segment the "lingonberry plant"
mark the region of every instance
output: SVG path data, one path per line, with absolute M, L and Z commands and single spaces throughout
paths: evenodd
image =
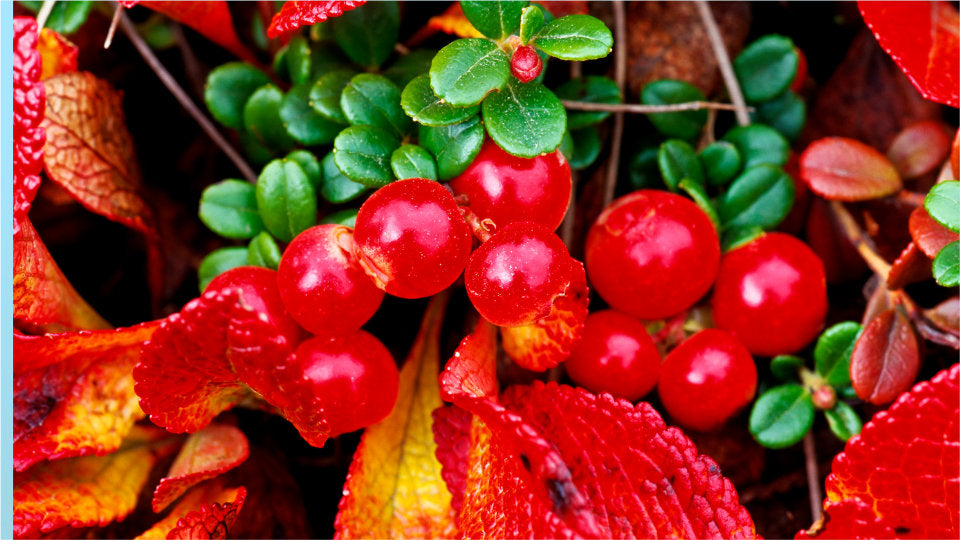
M 0 524 L 0 537 L 543 537 L 958 537 L 957 485 L 960 321 L 960 142 L 954 109 L 960 104 L 957 6 L 945 2 L 826 4 L 469 1 L 441 3 L 347 0 L 312 2 L 46 2 L 17 2 L 14 24 L 13 529 Z M 837 454 L 823 495 L 821 465 Z

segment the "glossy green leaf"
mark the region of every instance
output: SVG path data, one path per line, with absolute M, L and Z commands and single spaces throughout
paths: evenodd
M 562 100 L 583 101 L 583 102 L 613 104 L 622 103 L 619 89 L 614 81 L 606 77 L 593 75 L 569 80 L 555 89 L 556 96 Z M 567 128 L 572 131 L 601 122 L 609 116 L 610 112 L 598 111 L 583 111 L 569 110 L 567 114 Z
M 454 107 L 437 96 L 430 86 L 429 75 L 423 74 L 413 79 L 404 89 L 401 96 L 401 105 L 405 113 L 415 121 L 423 125 L 436 126 L 448 125 L 461 122 L 475 115 L 479 110 L 479 106 L 461 107 Z
M 635 155 L 630 164 L 629 171 L 631 184 L 634 189 L 640 189 L 659 188 L 663 186 L 663 181 L 659 169 L 658 161 L 659 147 L 650 147 L 642 150 Z
M 587 168 L 595 162 L 601 152 L 602 146 L 598 130 L 595 126 L 590 126 L 570 132 L 573 149 L 572 155 L 568 156 L 568 161 L 572 170 L 581 170 Z
M 264 146 L 253 134 L 243 131 L 239 133 L 241 143 L 245 156 L 258 166 L 264 165 L 274 158 L 274 151 Z
M 533 82 L 523 84 L 513 77 L 501 91 L 485 100 L 482 106 L 483 119 L 489 136 L 504 150 L 516 156 L 531 158 L 544 153 L 553 151 L 559 146 L 566 128 L 566 114 L 560 100 L 549 90 L 541 84 Z
M 756 238 L 764 234 L 764 230 L 760 227 L 755 225 L 750 226 L 729 228 L 724 229 L 721 240 L 721 247 L 723 254 L 744 245 L 752 241 Z
M 64 35 L 75 33 L 86 21 L 90 11 L 94 3 L 90 1 L 61 1 L 54 4 L 49 14 L 44 26 Z M 43 1 L 20 1 L 18 3 L 27 7 L 35 13 L 39 12 L 43 4 Z
M 218 249 L 208 254 L 201 262 L 198 271 L 199 288 L 202 293 L 211 281 L 220 274 L 234 268 L 247 265 L 247 247 L 229 247 Z
M 677 191 L 679 182 L 685 178 L 689 178 L 702 184 L 704 180 L 702 167 L 694 149 L 687 143 L 679 139 L 670 139 L 660 145 L 657 159 L 660 172 L 665 183 L 671 191 Z
M 340 170 L 336 164 L 333 151 L 332 151 L 323 158 L 321 165 L 323 173 L 323 179 L 319 189 L 320 195 L 326 200 L 334 204 L 339 204 L 355 199 L 367 190 L 367 187 L 362 184 L 353 181 L 346 177 Z
M 760 124 L 753 124 L 748 126 L 737 126 L 726 133 L 723 139 L 735 145 L 743 161 L 742 168 L 747 169 L 759 164 L 768 164 L 782 166 L 786 164 L 790 149 L 788 141 L 776 130 L 768 126 Z
M 719 200 L 719 214 L 724 227 L 739 228 L 755 225 L 768 230 L 774 228 L 786 217 L 793 205 L 795 194 L 795 186 L 793 180 L 779 167 L 764 164 L 750 167 L 734 180 L 728 189 Z
M 462 107 L 479 104 L 490 92 L 501 89 L 506 84 L 510 73 L 508 56 L 490 40 L 479 38 L 457 39 L 441 49 L 434 58 L 429 72 L 431 87 L 436 95 L 441 97 L 449 104 Z
M 841 440 L 846 441 L 860 433 L 862 426 L 862 422 L 854 409 L 842 401 L 838 401 L 835 406 L 831 409 L 824 411 L 825 416 L 832 432 Z
M 553 57 L 565 60 L 586 60 L 602 58 L 606 56 L 611 52 L 613 43 L 613 35 L 602 21 L 589 15 L 576 14 L 562 17 L 546 23 L 540 31 L 534 38 L 534 42 L 537 47 Z
M 705 187 L 703 183 L 689 178 L 683 178 L 678 185 L 679 190 L 685 192 L 708 217 L 716 229 L 720 230 L 720 221 L 714 205 L 710 199 Z
M 247 248 L 247 265 L 256 266 L 277 270 L 282 254 L 276 242 L 268 232 L 263 231 L 252 239 Z
M 396 1 L 388 0 L 386 1 L 370 2 L 359 7 L 345 12 L 332 20 L 334 40 L 355 64 L 376 69 L 391 55 L 399 35 L 399 10 Z
M 573 139 L 569 131 L 565 131 L 564 135 L 558 148 L 558 150 L 564 155 L 565 159 L 569 162 L 573 155 L 575 150 L 574 147 Z
M 311 72 L 309 80 L 314 82 L 327 73 L 338 70 L 351 70 L 350 61 L 345 58 L 341 50 L 335 44 L 328 42 L 318 42 L 314 41 L 310 47 L 310 58 Z M 326 25 L 313 25 L 310 29 L 327 26 Z
M 273 71 L 278 78 L 289 81 L 289 75 L 287 67 L 286 58 L 288 51 L 288 47 L 284 46 L 277 50 L 273 57 L 272 64 Z
M 341 96 L 343 91 L 355 74 L 353 70 L 337 70 L 328 73 L 319 78 L 312 87 L 309 95 L 310 103 L 317 113 L 334 122 L 347 125 L 348 121 L 341 107 Z
M 284 98 L 279 112 L 281 120 L 288 134 L 295 140 L 304 145 L 311 146 L 331 143 L 343 126 L 328 119 L 321 115 L 311 106 L 309 97 L 312 86 L 309 82 L 295 85 Z
M 212 70 L 207 78 L 204 91 L 204 100 L 208 109 L 216 120 L 225 126 L 234 129 L 244 129 L 243 113 L 245 104 L 254 91 L 270 82 L 269 77 L 263 72 L 249 64 L 241 62 L 230 62 L 221 65 Z
M 545 23 L 544 11 L 539 6 L 534 4 L 523 8 L 521 16 L 519 36 L 522 44 L 527 45 L 533 37 L 541 30 Z
M 815 369 L 828 383 L 835 387 L 850 385 L 850 357 L 857 339 L 862 331 L 862 325 L 852 321 L 846 321 L 834 325 L 824 331 L 818 339 L 814 351 Z
M 933 261 L 932 270 L 934 277 L 939 285 L 946 287 L 957 287 L 960 283 L 960 241 L 955 241 L 942 248 Z
M 323 178 L 320 163 L 311 151 L 302 150 L 295 150 L 287 154 L 284 158 L 286 160 L 291 160 L 297 163 L 306 174 L 309 180 L 316 190 L 319 186 Z
M 447 126 L 434 127 L 428 126 L 421 126 L 419 132 L 419 141 L 421 145 L 431 152 L 436 159 L 439 180 L 448 180 L 462 173 L 479 153 L 484 139 L 484 129 L 479 117 L 475 116 L 463 122 Z
M 712 185 L 721 186 L 735 178 L 741 167 L 741 158 L 739 152 L 732 143 L 725 141 L 716 141 L 703 148 L 698 154 L 707 180 Z
M 291 39 L 287 46 L 287 52 L 285 55 L 286 70 L 292 84 L 297 85 L 307 83 L 311 81 L 312 68 L 311 65 L 311 53 L 309 44 L 303 36 L 298 34 Z
M 255 136 L 258 141 L 266 147 L 276 151 L 285 152 L 293 148 L 297 142 L 288 134 L 280 115 L 280 109 L 283 103 L 284 95 L 282 91 L 272 84 L 267 84 L 254 91 L 246 103 L 243 110 L 244 124 L 248 132 Z
M 925 199 L 924 206 L 928 213 L 938 222 L 952 231 L 960 232 L 960 197 L 960 181 L 945 181 L 937 184 L 931 188 Z
M 797 381 L 799 374 L 799 370 L 804 367 L 805 361 L 801 358 L 791 355 L 778 355 L 771 359 L 770 365 L 770 369 L 774 376 L 783 381 Z
M 758 104 L 755 112 L 750 114 L 754 120 L 772 127 L 782 134 L 786 139 L 793 141 L 799 136 L 806 122 L 806 104 L 800 96 L 789 89 L 771 100 Z
M 405 144 L 394 150 L 391 156 L 391 168 L 394 174 L 397 179 L 420 178 L 424 178 L 432 180 L 437 180 L 437 168 L 435 159 L 427 150 L 420 146 L 409 144 Z
M 785 384 L 766 391 L 755 402 L 749 418 L 749 430 L 755 439 L 763 446 L 776 449 L 788 447 L 800 441 L 812 426 L 815 409 L 810 396 L 806 389 L 797 384 Z
M 420 49 L 411 52 L 398 58 L 390 67 L 383 71 L 383 75 L 402 88 L 409 84 L 414 78 L 422 74 L 428 74 L 433 59 L 438 51 L 427 49 Z
M 256 189 L 257 204 L 261 218 L 268 231 L 280 241 L 289 242 L 301 232 L 316 224 L 317 207 L 316 192 L 306 174 L 297 163 L 291 160 L 274 160 L 265 167 L 258 178 Z
M 473 26 L 485 36 L 494 40 L 500 40 L 514 33 L 520 25 L 522 11 L 528 2 L 524 1 L 498 0 L 461 0 L 460 5 L 464 14 Z
M 382 128 L 390 132 L 401 139 L 411 126 L 410 118 L 405 114 L 400 104 L 401 92 L 399 88 L 383 76 L 375 74 L 363 73 L 353 77 L 350 82 L 343 90 L 341 96 L 341 108 L 351 125 L 368 125 Z
M 704 94 L 695 86 L 684 81 L 668 79 L 664 79 L 651 82 L 644 86 L 641 92 L 641 102 L 646 105 L 671 105 L 690 102 L 706 101 Z M 695 110 L 664 113 L 654 113 L 647 116 L 656 129 L 666 136 L 690 140 L 699 135 L 708 118 L 708 112 L 704 110 Z
M 346 209 L 335 212 L 328 215 L 323 218 L 320 223 L 323 224 L 337 224 L 353 228 L 355 226 L 358 210 L 354 208 L 355 209 Z
M 391 132 L 379 127 L 363 125 L 348 127 L 340 133 L 334 142 L 334 154 L 335 162 L 340 171 L 350 179 L 369 187 L 380 187 L 395 180 L 390 165 L 390 158 L 393 151 L 400 146 L 400 142 Z
M 226 238 L 240 239 L 251 238 L 264 228 L 257 208 L 256 189 L 254 185 L 241 180 L 228 179 L 206 187 L 200 198 L 199 216 L 202 222 L 214 232 Z
M 747 102 L 761 102 L 774 98 L 789 87 L 796 75 L 799 59 L 792 40 L 784 36 L 772 34 L 758 39 L 746 47 L 734 60 L 733 67 Z

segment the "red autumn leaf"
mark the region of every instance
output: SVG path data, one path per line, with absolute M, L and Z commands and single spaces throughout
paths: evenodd
M 158 325 L 154 322 L 121 329 L 31 336 L 14 334 L 13 451 L 14 469 L 22 471 L 40 461 L 92 454 L 102 455 L 117 450 L 136 420 L 143 416 L 133 389 L 132 369 L 137 360 L 142 342 L 150 337 Z
M 881 45 L 897 63 L 921 94 L 928 99 L 954 107 L 960 107 L 960 18 L 953 3 L 943 1 L 903 2 L 867 2 L 861 1 L 857 3 L 865 22 L 874 34 Z
M 331 0 L 317 1 L 289 0 L 284 3 L 280 11 L 273 18 L 267 32 L 268 38 L 275 38 L 285 33 L 293 31 L 301 27 L 310 25 L 340 16 L 343 13 L 364 4 L 367 0 Z
M 227 2 L 222 0 L 193 1 L 135 0 L 121 0 L 120 4 L 127 8 L 139 5 L 152 9 L 188 26 L 239 57 L 250 62 L 255 62 L 255 57 L 246 46 L 241 43 L 235 31 Z
M 78 67 L 78 57 L 79 49 L 71 42 L 60 34 L 48 28 L 43 28 L 40 33 L 37 48 L 41 56 L 42 64 L 41 80 L 60 74 L 77 71 Z
M 915 242 L 910 242 L 894 262 L 887 277 L 887 285 L 890 290 L 901 289 L 908 285 L 932 278 L 931 261 L 917 246 Z
M 42 168 L 43 149 L 46 137 L 45 132 L 40 126 L 45 111 L 45 94 L 43 85 L 39 83 L 41 72 L 41 56 L 37 49 L 37 25 L 34 19 L 27 17 L 16 17 L 13 21 L 13 140 L 14 144 L 13 161 L 13 231 L 15 235 L 19 232 L 21 221 L 27 214 L 40 183 L 39 173 Z
M 826 482 L 825 525 L 819 532 L 816 524 L 809 533 L 809 537 L 838 538 L 898 537 L 903 538 L 957 538 L 960 534 L 960 447 L 960 365 L 955 364 L 928 381 L 917 384 L 909 392 L 902 394 L 890 408 L 875 415 L 833 460 L 833 469 Z M 856 522 L 864 524 L 863 528 L 855 527 Z M 808 537 L 803 531 L 797 537 Z
M 914 242 L 926 256 L 932 259 L 936 257 L 940 250 L 948 244 L 955 241 L 960 240 L 960 234 L 951 231 L 931 217 L 923 206 L 915 208 L 909 217 L 909 230 Z
M 902 178 L 907 179 L 917 178 L 936 170 L 942 165 L 949 155 L 951 147 L 951 141 L 949 127 L 941 121 L 935 120 L 926 120 L 912 124 L 899 133 L 891 144 L 887 152 L 887 156 L 899 173 Z
M 155 540 L 166 539 L 171 532 L 176 529 L 179 521 L 192 513 L 202 511 L 203 506 L 218 503 L 222 505 L 236 503 L 245 487 L 233 488 L 226 488 L 226 482 L 222 477 L 212 480 L 206 481 L 191 489 L 174 507 L 165 517 L 156 523 L 148 530 L 136 537 L 136 540 Z
M 154 492 L 152 507 L 155 512 L 159 513 L 191 487 L 207 479 L 215 477 L 238 466 L 247 459 L 249 452 L 248 440 L 241 431 L 233 426 L 221 424 L 212 424 L 193 434 L 188 438 L 166 476 L 160 482 Z
M 853 387 L 860 398 L 874 404 L 884 404 L 892 401 L 912 384 L 916 377 L 919 369 L 919 354 L 916 336 L 906 317 L 897 308 L 892 308 L 882 313 L 867 324 L 855 345 L 850 359 L 850 371 Z
M 805 149 L 800 158 L 800 176 L 813 192 L 829 200 L 858 201 L 880 198 L 895 193 L 903 186 L 895 168 L 885 156 L 873 148 L 855 140 L 841 137 L 827 137 L 814 142 Z
M 952 176 L 952 179 L 960 179 L 960 130 L 959 128 L 953 140 L 952 147 L 950 153 L 950 160 Z
M 466 487 L 467 469 L 471 444 L 470 437 L 473 414 L 455 405 L 436 408 L 433 413 L 433 423 L 432 428 L 437 447 L 436 456 L 442 467 L 441 475 L 451 495 L 451 506 L 455 512 L 459 513 L 463 503 Z
M 954 296 L 929 309 L 924 311 L 924 315 L 940 328 L 951 332 L 955 335 L 960 334 L 960 296 Z
M 235 522 L 238 514 L 243 506 L 246 496 L 246 491 L 243 486 L 233 491 L 234 495 L 233 499 L 222 502 L 215 502 L 201 506 L 199 510 L 191 512 L 178 521 L 175 528 L 168 533 L 167 538 L 172 539 L 224 539 L 228 537 L 231 528 Z

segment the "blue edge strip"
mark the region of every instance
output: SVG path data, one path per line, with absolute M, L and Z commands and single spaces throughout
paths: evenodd
M 13 474 L 12 457 L 13 425 L 12 410 L 13 394 L 12 373 L 13 291 L 12 204 L 13 144 L 12 105 L 13 101 L 12 84 L 12 27 L 13 1 L 0 1 L 0 35 L 5 42 L 0 48 L 0 116 L 0 141 L 4 141 L 0 146 L 0 232 L 0 287 L 0 312 L 2 316 L 2 327 L 0 331 L 0 468 L 0 538 L 12 538 L 13 492 Z

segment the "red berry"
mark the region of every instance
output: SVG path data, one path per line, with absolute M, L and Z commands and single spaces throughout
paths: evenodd
M 529 324 L 549 314 L 554 299 L 563 292 L 571 280 L 570 257 L 563 242 L 549 230 L 541 225 L 529 222 L 516 222 L 501 229 L 474 251 L 467 264 L 465 274 L 465 286 L 473 305 L 481 315 L 493 324 L 511 327 Z
M 757 371 L 752 357 L 746 347 L 728 333 L 715 329 L 705 329 L 684 341 L 667 355 L 661 367 L 658 391 L 661 401 L 673 420 L 684 427 L 705 431 L 718 427 L 749 403 L 755 394 L 757 382 Z
M 712 302 L 715 325 L 733 334 L 754 354 L 764 356 L 793 353 L 801 349 L 816 337 L 823 325 L 827 309 L 826 287 L 824 266 L 818 256 L 802 241 L 784 233 L 768 233 L 724 255 L 717 277 Z
M 709 290 L 717 271 L 720 255 L 718 236 L 709 218 L 689 199 L 665 191 L 641 190 L 617 199 L 603 211 L 589 231 L 586 246 L 586 269 L 591 282 L 601 297 L 614 308 L 641 319 L 658 319 L 674 315 L 691 306 Z
M 360 263 L 380 288 L 392 295 L 404 298 L 419 298 L 433 295 L 451 285 L 463 270 L 472 247 L 472 234 L 452 195 L 439 183 L 424 179 L 408 179 L 394 182 L 378 190 L 362 205 L 357 216 L 354 236 Z
M 510 65 L 512 75 L 524 83 L 529 82 L 536 78 L 541 73 L 543 65 L 542 60 L 533 47 L 528 45 L 518 46 L 513 54 Z
M 383 298 L 383 292 L 377 288 L 358 263 L 353 253 L 353 235 L 349 228 L 336 225 L 318 225 L 303 231 L 290 243 L 284 252 L 278 268 L 279 292 L 285 306 L 293 318 L 311 333 L 330 337 L 339 336 L 359 329 L 377 310 Z
M 602 310 L 590 314 L 586 320 L 581 339 L 573 349 L 566 365 L 567 372 L 573 381 L 595 393 L 607 392 L 617 397 L 635 401 L 647 394 L 656 385 L 660 368 L 660 356 L 654 343 L 643 325 L 637 319 L 613 310 Z
M 569 165 L 559 150 L 530 159 L 513 156 L 500 148 L 494 141 L 487 140 L 482 149 L 466 171 L 451 181 L 450 186 L 456 195 L 467 195 L 469 209 L 481 220 L 489 219 L 501 228 L 518 221 L 532 221 L 554 230 L 560 225 L 566 213 L 571 193 L 571 174 Z
M 297 323 L 286 310 L 279 291 L 277 272 L 262 267 L 244 266 L 229 270 L 215 277 L 208 285 L 205 291 L 221 291 L 231 288 L 239 288 L 241 292 L 241 300 L 244 305 L 252 310 L 265 316 L 268 322 L 276 326 L 293 347 L 299 342 L 302 332 Z
M 398 395 L 399 374 L 391 354 L 377 338 L 361 330 L 335 339 L 315 337 L 305 341 L 294 351 L 290 369 L 302 370 L 304 388 L 290 389 L 294 392 L 306 391 L 323 398 L 324 414 L 333 436 L 357 430 L 382 420 L 391 412 Z

